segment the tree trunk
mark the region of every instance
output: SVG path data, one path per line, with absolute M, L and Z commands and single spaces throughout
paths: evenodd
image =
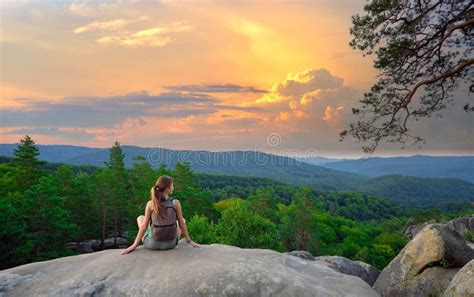
M 104 246 L 105 237 L 106 227 L 106 218 L 107 218 L 106 214 L 106 210 L 104 208 L 103 211 L 102 219 L 101 242 L 101 250 L 103 250 Z
M 115 225 L 114 240 L 114 246 L 118 245 L 117 244 L 117 240 L 118 226 L 118 222 L 119 218 L 117 215 L 115 218 Z
M 298 232 L 299 237 L 298 247 L 299 250 L 303 250 L 306 251 L 306 234 L 305 229 L 303 229 Z

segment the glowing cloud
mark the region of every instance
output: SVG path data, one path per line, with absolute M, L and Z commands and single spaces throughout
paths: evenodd
M 98 43 L 107 45 L 110 44 L 115 44 L 120 46 L 129 47 L 138 47 L 143 46 L 160 47 L 164 46 L 168 44 L 174 40 L 174 38 L 167 36 L 163 36 L 163 34 L 174 33 L 191 30 L 193 28 L 191 26 L 177 22 L 167 26 L 155 27 L 131 33 L 129 32 L 123 32 L 113 35 L 104 36 L 96 40 Z
M 340 106 L 336 108 L 334 108 L 331 106 L 327 106 L 324 113 L 324 116 L 321 118 L 326 121 L 330 121 L 339 116 L 339 112 L 343 109 L 343 106 Z
M 281 82 L 273 84 L 272 89 L 254 102 L 258 104 L 265 103 L 277 103 L 283 101 L 291 100 L 289 107 L 292 109 L 296 109 L 298 100 L 301 105 L 307 105 L 315 99 L 319 99 L 322 93 L 341 87 L 344 79 L 332 75 L 328 70 L 320 68 L 321 69 L 311 69 L 296 73 L 288 73 L 286 79 Z
M 336 88 L 342 85 L 343 80 L 340 78 L 331 75 L 328 70 L 324 69 L 312 69 L 297 73 L 289 73 L 287 76 L 286 80 L 285 80 L 276 86 L 276 92 L 283 96 L 300 96 L 306 93 L 314 91 L 320 89 L 329 89 Z
M 117 19 L 109 21 L 95 21 L 84 26 L 79 27 L 72 31 L 76 34 L 78 34 L 90 31 L 101 30 L 117 30 L 122 28 L 129 24 L 145 20 L 149 20 L 149 16 L 142 16 L 142 17 L 135 19 L 130 20 L 124 19 Z

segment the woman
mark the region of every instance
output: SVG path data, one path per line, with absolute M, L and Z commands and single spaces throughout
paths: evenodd
M 151 190 L 151 200 L 147 203 L 144 216 L 142 215 L 137 218 L 137 222 L 139 227 L 139 231 L 133 244 L 129 247 L 121 252 L 122 255 L 132 252 L 139 244 L 141 240 L 146 248 L 160 250 L 172 249 L 177 245 L 181 233 L 184 233 L 187 243 L 194 247 L 200 247 L 197 243 L 193 242 L 189 236 L 184 218 L 183 219 L 181 206 L 179 200 L 173 198 L 169 196 L 173 191 L 173 179 L 169 176 L 164 175 L 160 176 Z M 149 225 L 150 219 L 153 226 L 156 223 L 161 219 L 165 219 L 170 211 L 166 210 L 171 207 L 176 213 L 177 221 L 179 224 L 176 228 L 176 234 L 173 239 L 164 241 L 153 240 L 153 229 Z M 174 233 L 174 228 L 170 230 Z

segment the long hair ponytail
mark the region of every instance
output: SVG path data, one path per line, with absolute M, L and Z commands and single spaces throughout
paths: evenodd
M 151 199 L 154 206 L 154 209 L 158 216 L 158 217 L 162 218 L 166 218 L 166 213 L 165 204 L 166 200 L 163 193 L 168 187 L 170 187 L 173 182 L 173 181 L 172 177 L 165 175 L 161 175 L 157 180 L 155 184 L 151 189 Z

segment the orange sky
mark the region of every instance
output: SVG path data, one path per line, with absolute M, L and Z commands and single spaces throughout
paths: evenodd
M 334 1 L 166 1 L 43 1 L 1 2 L 1 78 L 0 143 L 14 143 L 27 133 L 39 144 L 70 144 L 109 148 L 116 139 L 123 144 L 184 149 L 230 150 L 239 149 L 316 151 L 322 156 L 362 156 L 360 145 L 350 141 L 338 142 L 338 134 L 351 120 L 350 110 L 375 80 L 376 73 L 372 68 L 372 58 L 363 56 L 348 46 L 351 15 L 361 12 L 365 1 L 358 0 Z M 442 136 L 432 132 L 433 122 L 417 128 L 428 136 L 428 145 L 422 150 L 412 149 L 414 153 L 439 154 L 465 154 L 471 152 L 473 141 L 460 141 L 471 133 L 472 119 L 457 117 L 453 134 Z M 402 155 L 399 146 L 387 146 L 378 153 Z M 268 145 L 268 135 L 278 135 L 279 143 L 275 146 Z

